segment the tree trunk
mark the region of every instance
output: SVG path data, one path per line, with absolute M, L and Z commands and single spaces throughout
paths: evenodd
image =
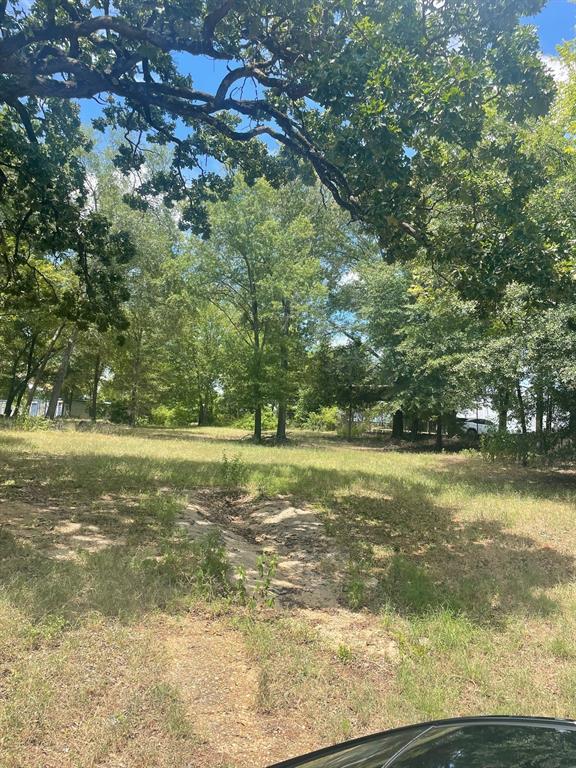
M 205 413 L 206 425 L 210 425 L 214 423 L 214 403 L 213 392 L 209 389 L 204 393 Z
M 392 437 L 395 438 L 402 439 L 404 436 L 404 415 L 402 410 L 398 409 L 393 415 L 392 426 Z
M 456 411 L 453 410 L 446 413 L 443 418 L 444 423 L 446 427 L 448 436 L 452 437 L 458 434 L 457 415 Z
M 38 388 L 42 381 L 47 364 L 53 356 L 56 344 L 61 334 L 65 327 L 65 323 L 62 323 L 51 338 L 49 345 L 38 365 L 35 372 L 32 386 L 29 390 L 26 402 L 26 413 L 29 413 L 32 404 Z
M 441 413 L 437 416 L 436 427 L 436 434 L 435 447 L 437 451 L 442 451 L 443 447 L 443 418 Z
M 201 396 L 199 400 L 198 411 L 198 426 L 206 426 L 208 423 L 208 416 L 205 398 Z
M 544 419 L 544 397 L 542 388 L 539 386 L 535 388 L 536 400 L 536 409 L 535 418 L 536 422 L 535 426 L 537 435 L 541 435 L 543 431 Z
M 41 374 L 43 372 L 38 372 L 33 381 L 32 387 L 29 389 L 26 401 L 26 413 L 29 413 L 30 409 L 35 397 L 37 389 L 41 382 Z
M 523 398 L 520 382 L 518 381 L 516 385 L 516 391 L 518 403 L 519 417 L 520 418 L 521 430 L 523 434 L 527 434 L 527 428 L 525 408 Z
M 276 437 L 276 441 L 283 442 L 287 440 L 286 428 L 287 422 L 287 407 L 286 403 L 279 403 L 278 408 L 277 424 Z
M 411 439 L 415 441 L 418 439 L 419 429 L 419 419 L 417 415 L 412 417 L 410 427 Z
M 507 390 L 499 392 L 498 403 L 498 432 L 507 432 L 508 413 L 510 404 L 510 392 Z
M 254 410 L 254 430 L 253 437 L 256 442 L 261 442 L 262 438 L 262 404 L 257 404 Z
M 75 344 L 77 331 L 75 329 L 63 352 L 61 363 L 56 376 L 47 411 L 46 418 L 53 420 L 56 418 L 56 414 L 58 402 L 61 396 L 63 386 L 68 372 L 68 368 Z
M 352 440 L 353 418 L 353 406 L 352 389 L 350 386 L 349 391 L 348 413 L 347 424 L 347 439 L 349 442 Z
M 19 391 L 16 398 L 16 402 L 14 410 L 14 415 L 17 416 L 19 415 L 21 402 L 23 398 L 24 393 L 26 389 L 27 381 L 26 381 L 19 387 Z
M 572 435 L 576 434 L 576 393 L 574 393 L 572 397 L 569 405 L 568 416 L 568 430 Z
M 4 416 L 9 418 L 12 414 L 12 405 L 17 394 L 17 375 L 18 367 L 22 354 L 20 350 L 14 358 L 10 373 L 10 382 L 4 410 Z
M 280 383 L 280 395 L 278 405 L 278 415 L 276 435 L 276 441 L 283 442 L 287 440 L 286 430 L 287 418 L 287 393 L 289 366 L 288 351 L 288 337 L 290 330 L 291 311 L 290 302 L 284 298 L 282 300 L 282 319 L 280 349 L 280 368 L 282 379 Z
M 21 401 L 25 391 L 28 379 L 26 377 L 23 381 L 17 382 L 11 388 L 7 402 L 7 408 L 10 407 L 10 414 L 12 418 L 18 417 Z
M 546 422 L 545 426 L 546 432 L 551 432 L 553 426 L 554 404 L 553 398 L 549 391 L 547 399 L 546 416 Z
M 94 424 L 97 420 L 97 414 L 98 392 L 100 380 L 102 374 L 101 359 L 99 351 L 96 356 L 93 373 L 93 377 L 91 395 L 90 417 Z
M 71 387 L 68 394 L 68 404 L 67 415 L 70 416 L 72 411 L 74 396 L 75 391 L 73 387 Z
M 12 412 L 14 418 L 18 416 L 22 399 L 28 384 L 37 369 L 38 365 L 34 363 L 34 353 L 38 336 L 36 333 L 31 339 L 26 354 L 26 369 L 25 373 L 20 381 L 16 383 L 15 392 L 15 406 Z
M 141 363 L 141 353 L 143 333 L 141 329 L 139 329 L 136 341 L 136 348 L 132 368 L 132 380 L 130 396 L 130 425 L 135 426 L 137 422 L 139 414 L 139 393 L 140 385 Z

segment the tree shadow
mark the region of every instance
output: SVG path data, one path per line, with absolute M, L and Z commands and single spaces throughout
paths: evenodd
M 421 487 L 413 486 L 410 490 L 413 495 L 411 503 L 396 504 L 392 483 L 390 499 L 380 499 L 359 495 L 350 496 L 332 509 L 330 526 L 338 540 L 345 541 L 352 554 L 352 578 L 364 577 L 369 585 L 364 600 L 374 610 L 386 605 L 406 614 L 421 614 L 435 608 L 447 608 L 464 614 L 476 623 L 497 626 L 502 624 L 508 615 L 548 615 L 558 610 L 558 604 L 545 591 L 573 580 L 576 573 L 576 559 L 528 536 L 507 531 L 500 522 L 479 520 L 470 522 L 457 521 L 452 511 L 434 504 Z
M 127 435 L 157 441 L 181 440 L 191 442 L 197 442 L 202 441 L 214 443 L 220 443 L 228 446 L 232 443 L 241 443 L 251 438 L 251 432 L 242 430 L 242 434 L 236 434 L 228 436 L 215 434 L 213 435 L 202 432 L 203 427 L 187 428 L 162 428 L 146 427 L 144 428 L 135 428 L 127 431 Z
M 37 541 L 22 541 L 0 527 L 0 596 L 4 596 L 30 621 L 51 623 L 55 621 L 73 625 L 82 617 L 97 615 L 114 618 L 126 623 L 137 621 L 147 614 L 160 610 L 170 610 L 182 600 L 188 600 L 206 592 L 198 590 L 197 574 L 205 565 L 204 542 L 178 542 L 167 550 L 165 546 L 148 547 L 120 544 L 99 548 L 94 551 L 80 550 L 77 557 L 54 558 Z M 212 595 L 226 594 L 229 586 L 224 569 L 219 582 L 215 574 L 211 585 Z
M 523 497 L 552 500 L 565 499 L 576 502 L 576 472 L 549 468 L 522 467 L 514 464 L 502 464 L 487 462 L 478 457 L 470 461 L 453 461 L 430 468 L 421 468 L 422 477 L 428 477 L 437 482 L 448 478 L 451 484 L 460 484 L 469 489 L 471 494 L 507 491 Z

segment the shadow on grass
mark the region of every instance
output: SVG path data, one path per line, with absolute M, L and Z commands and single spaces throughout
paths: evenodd
M 346 587 L 353 597 L 376 609 L 386 605 L 406 614 L 421 614 L 435 608 L 447 608 L 464 614 L 477 623 L 498 626 L 510 614 L 541 616 L 555 612 L 559 606 L 542 591 L 572 581 L 576 573 L 576 564 L 573 557 L 541 544 L 530 537 L 509 532 L 497 521 L 457 522 L 450 510 L 436 505 L 417 483 L 408 493 L 401 488 L 402 503 L 396 504 L 393 483 L 389 500 L 353 494 L 333 508 L 328 527 L 338 540 L 348 542 L 351 555 Z
M 0 527 L 0 597 L 5 597 L 31 622 L 75 624 L 82 617 L 93 615 L 112 617 L 124 622 L 139 620 L 146 614 L 160 610 L 166 611 L 201 598 L 226 597 L 232 588 L 228 564 L 217 540 L 208 538 L 192 542 L 182 539 L 167 538 L 152 547 L 116 544 L 93 552 L 79 551 L 74 559 L 57 559 L 38 546 L 38 541 L 23 542 Z
M 576 573 L 574 558 L 527 537 L 506 531 L 498 521 L 457 522 L 453 511 L 434 502 L 434 486 L 412 478 L 383 473 L 376 474 L 289 464 L 289 453 L 282 453 L 282 463 L 261 465 L 243 462 L 248 476 L 274 489 L 311 502 L 320 502 L 326 511 L 328 532 L 349 556 L 349 566 L 344 578 L 343 593 L 351 605 L 379 611 L 385 604 L 405 614 L 424 614 L 433 608 L 446 607 L 464 614 L 476 623 L 497 626 L 510 614 L 541 616 L 556 611 L 558 606 L 543 591 L 573 580 Z M 222 485 L 222 467 L 218 462 L 150 459 L 130 456 L 92 455 L 38 455 L 0 449 L 0 458 L 12 483 L 0 493 L 5 498 L 62 511 L 63 516 L 72 517 L 104 522 L 114 529 L 114 515 L 133 514 L 138 494 Z M 35 616 L 46 605 L 132 616 L 165 606 L 166 602 L 186 592 L 186 581 L 174 585 L 175 575 L 140 569 L 138 543 L 112 547 L 86 556 L 81 563 L 55 561 L 46 557 L 34 543 L 23 546 L 7 535 L 2 561 L 2 582 L 15 585 L 12 593 L 16 601 L 28 605 Z M 474 469 L 451 465 L 445 482 L 470 482 L 472 494 Z M 151 541 L 160 534 L 154 521 L 135 515 L 143 540 Z M 555 496 L 554 487 L 546 488 L 551 497 Z M 493 490 L 501 488 L 493 477 Z M 437 471 L 434 478 L 441 481 L 443 476 Z M 366 489 L 359 493 L 350 490 L 359 487 Z
M 159 441 L 181 440 L 193 442 L 204 441 L 208 441 L 214 443 L 221 443 L 229 446 L 231 442 L 242 443 L 251 437 L 251 432 L 240 430 L 234 434 L 225 434 L 211 433 L 204 431 L 202 427 L 180 428 L 166 428 L 142 427 L 127 430 L 126 435 Z
M 553 500 L 573 500 L 576 504 L 576 473 L 546 468 L 522 467 L 516 464 L 501 464 L 484 461 L 479 456 L 470 461 L 455 461 L 432 468 L 421 469 L 421 473 L 436 482 L 443 482 L 445 477 L 452 485 L 461 484 L 470 490 L 471 494 L 507 491 L 523 497 Z

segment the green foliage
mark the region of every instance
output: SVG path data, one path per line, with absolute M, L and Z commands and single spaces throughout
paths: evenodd
M 129 406 L 125 400 L 116 400 L 111 402 L 109 409 L 109 414 L 111 422 L 115 424 L 128 424 L 130 421 L 130 411 Z
M 93 122 L 100 131 L 113 125 L 133 140 L 116 148 L 115 165 L 126 174 L 140 171 L 148 158 L 139 134 L 147 135 L 150 144 L 176 144 L 172 165 L 143 175 L 140 191 L 182 203 L 183 224 L 204 232 L 210 229 L 203 201 L 231 193 L 230 179 L 215 172 L 188 173 L 186 169 L 204 168 L 207 155 L 228 167 L 241 167 L 250 182 L 265 174 L 274 182 L 294 168 L 294 157 L 305 156 L 341 205 L 367 221 L 389 248 L 414 248 L 413 232 L 425 223 L 427 207 L 423 187 L 437 171 L 438 143 L 469 152 L 480 139 L 486 118 L 492 108 L 516 123 L 546 111 L 554 88 L 539 59 L 536 32 L 519 20 L 538 11 L 542 0 L 495 0 L 488 11 L 474 0 L 426 6 L 424 10 L 414 3 L 378 0 L 369 4 L 307 0 L 286 5 L 223 7 L 217 11 L 205 3 L 184 2 L 152 9 L 135 0 L 124 0 L 105 23 L 106 14 L 93 14 L 90 0 L 77 0 L 47 11 L 43 3 L 8 6 L 2 11 L 3 40 L 0 72 L 7 104 L 24 95 L 42 99 L 49 94 L 64 100 L 110 93 L 103 116 Z M 215 92 L 198 94 L 192 84 L 202 56 L 219 60 L 225 55 L 232 68 Z M 269 133 L 292 152 L 292 158 L 271 156 L 257 136 Z M 253 79 L 258 85 L 254 99 L 243 97 L 243 84 Z M 184 143 L 173 134 L 178 117 L 189 131 Z M 114 52 L 99 43 L 105 34 L 114 36 Z M 179 53 L 187 51 L 186 71 L 181 70 Z M 135 206 L 144 207 L 147 201 L 130 194 Z M 73 67 L 69 63 L 71 49 L 79 59 Z M 143 69 L 147 73 L 145 93 L 140 79 Z
M 258 580 L 255 591 L 256 598 L 269 607 L 273 607 L 275 598 L 271 591 L 272 583 L 278 567 L 278 559 L 277 554 L 263 553 L 258 556 L 257 562 Z
M 23 415 L 16 417 L 0 421 L 0 426 L 10 429 L 26 431 L 46 431 L 54 428 L 54 423 L 42 417 L 32 417 L 28 415 Z
M 271 407 L 264 407 L 262 410 L 262 426 L 263 430 L 273 430 L 276 424 L 276 416 Z M 254 417 L 252 413 L 245 413 L 240 417 L 232 421 L 231 427 L 240 429 L 251 430 L 253 426 Z
M 540 63 L 534 31 L 518 23 L 521 15 L 536 10 L 539 0 L 498 1 L 489 15 L 471 0 L 420 8 L 396 0 L 359 4 L 306 1 L 289 7 L 226 9 L 215 25 L 203 25 L 208 6 L 189 3 L 148 13 L 141 4 L 126 0 L 112 14 L 114 54 L 97 43 L 100 18 L 84 0 L 75 1 L 47 11 L 42 3 L 1 10 L 0 77 L 4 83 L 0 116 L 0 250 L 7 277 L 0 287 L 0 391 L 7 414 L 24 413 L 35 388 L 46 397 L 55 391 L 68 340 L 74 340 L 62 391 L 68 401 L 81 398 L 95 417 L 109 401 L 112 421 L 170 427 L 229 421 L 262 436 L 254 414 L 283 441 L 288 416 L 310 429 L 339 429 L 341 435 L 363 435 L 371 422 L 359 416 L 375 403 L 403 416 L 406 430 L 431 417 L 452 417 L 481 398 L 492 400 L 503 426 L 511 414 L 529 431 L 533 419 L 540 435 L 546 410 L 549 426 L 576 431 L 576 313 L 574 301 L 575 249 L 574 44 L 561 51 L 569 76 L 547 115 L 554 88 Z M 203 55 L 219 57 L 222 51 L 245 66 L 229 74 L 224 93 L 198 95 L 178 73 L 180 41 L 195 38 L 203 29 Z M 79 124 L 77 106 L 69 101 L 77 88 L 89 95 L 93 76 L 112 96 L 95 124 L 97 129 L 120 128 L 97 153 Z M 357 225 L 323 194 L 299 160 L 306 156 L 337 202 L 364 225 Z M 261 132 L 282 132 L 282 151 L 271 157 L 258 137 Z M 497 448 L 524 462 L 541 450 L 526 438 L 519 449 Z M 242 85 L 248 77 L 261 83 L 255 99 L 241 100 Z M 97 31 L 69 40 L 69 28 L 81 19 Z M 73 71 L 59 69 L 58 50 L 79 58 Z M 218 158 L 220 171 L 195 172 L 207 155 Z M 172 141 L 176 116 L 184 121 L 187 137 Z M 178 87 L 178 104 L 165 102 L 167 88 Z M 147 99 L 143 103 L 140 71 L 146 71 Z M 253 141 L 242 135 L 255 117 Z M 265 61 L 277 36 L 273 64 Z M 337 408 L 351 417 L 338 425 Z
M 176 427 L 189 426 L 196 418 L 196 414 L 184 405 L 178 405 L 173 407 L 169 407 L 164 405 L 160 405 L 151 409 L 149 423 L 160 426 L 169 427 Z
M 353 610 L 358 610 L 366 606 L 371 602 L 373 595 L 373 581 L 370 574 L 371 567 L 373 566 L 373 560 L 369 548 L 362 546 L 352 553 L 347 565 L 342 585 L 342 595 L 345 602 L 348 607 Z
M 351 648 L 347 645 L 343 643 L 340 643 L 337 649 L 337 657 L 339 661 L 345 665 L 350 663 L 354 658 L 354 654 Z
M 142 566 L 164 579 L 168 579 L 172 584 L 184 586 L 206 597 L 230 596 L 234 591 L 234 586 L 231 569 L 220 531 L 214 530 L 202 537 L 194 540 L 184 537 L 175 542 L 171 541 L 166 543 L 163 555 L 159 561 L 145 561 Z
M 146 515 L 151 515 L 158 520 L 162 527 L 168 530 L 172 529 L 178 517 L 182 512 L 185 505 L 184 500 L 165 493 L 159 493 L 144 497 L 139 504 L 139 509 L 143 511 Z
M 341 425 L 341 416 L 339 406 L 324 406 L 317 412 L 309 413 L 306 418 L 302 423 L 301 428 L 316 431 L 334 431 Z
M 36 99 L 0 108 L 0 178 L 2 189 L 0 208 L 3 235 L 0 241 L 0 257 L 5 267 L 0 296 L 0 306 L 18 306 L 24 311 L 47 302 L 57 317 L 71 321 L 84 328 L 94 326 L 100 329 L 126 326 L 121 304 L 127 297 L 124 279 L 126 265 L 134 255 L 133 245 L 125 230 L 114 231 L 105 217 L 97 211 L 87 209 L 87 183 L 82 157 L 92 147 L 81 131 L 77 107 L 69 103 L 49 100 L 41 105 Z
M 236 488 L 242 487 L 246 482 L 249 476 L 249 468 L 238 453 L 233 454 L 229 457 L 224 451 L 218 470 L 218 474 L 220 483 L 223 487 Z
M 526 465 L 530 463 L 555 463 L 572 462 L 576 457 L 576 442 L 573 436 L 564 432 L 550 432 L 521 434 L 498 431 L 481 436 L 481 451 L 483 456 L 490 461 L 511 461 Z

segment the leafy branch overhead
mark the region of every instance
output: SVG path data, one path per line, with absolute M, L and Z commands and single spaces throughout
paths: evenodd
M 354 217 L 365 220 L 388 246 L 401 235 L 425 242 L 425 207 L 413 174 L 414 163 L 435 162 L 429 147 L 437 139 L 468 148 L 479 140 L 488 104 L 517 121 L 546 110 L 553 84 L 541 67 L 534 30 L 518 25 L 519 17 L 539 11 L 542 0 L 494 0 L 488 4 L 470 0 L 372 0 L 207 0 L 154 1 L 121 0 L 113 5 L 106 0 L 36 0 L 32 3 L 0 2 L 0 99 L 15 111 L 33 142 L 34 130 L 29 99 L 104 99 L 104 116 L 96 125 L 121 127 L 132 142 L 118 161 L 125 171 L 142 166 L 144 142 L 173 143 L 175 148 L 172 170 L 147 179 L 146 192 L 161 192 L 171 199 L 187 199 L 186 220 L 200 232 L 208 227 L 202 203 L 207 195 L 228 193 L 229 186 L 219 173 L 206 169 L 206 156 L 242 169 L 248 179 L 264 174 L 275 182 L 286 169 L 285 152 L 307 160 L 338 203 Z M 212 59 L 222 78 L 213 91 L 205 91 L 194 82 L 201 60 Z M 280 146 L 280 153 L 266 149 L 272 143 Z

